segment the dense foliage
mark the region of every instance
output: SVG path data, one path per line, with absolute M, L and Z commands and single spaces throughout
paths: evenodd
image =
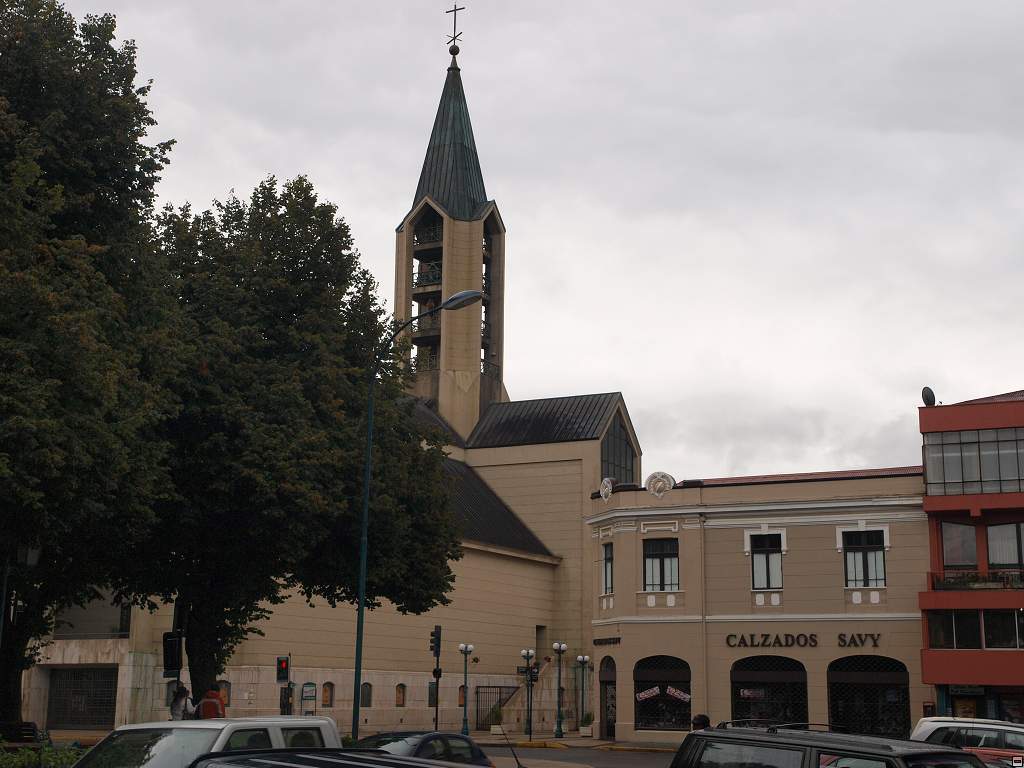
M 134 44 L 116 42 L 113 16 L 88 17 L 79 25 L 55 0 L 11 0 L 0 5 L 0 531 L 0 568 L 9 563 L 16 620 L 5 628 L 0 653 L 0 720 L 19 719 L 21 672 L 32 663 L 63 608 L 108 595 L 143 605 L 175 600 L 189 615 L 186 647 L 194 690 L 213 682 L 240 641 L 290 593 L 333 604 L 355 600 L 367 370 L 374 354 L 381 353 L 368 587 L 372 605 L 389 598 L 402 611 L 423 611 L 443 601 L 453 579 L 447 561 L 459 555 L 457 534 L 449 515 L 438 440 L 412 417 L 401 369 L 383 345 L 391 330 L 344 221 L 301 177 L 280 187 L 272 178 L 259 185 L 247 203 L 233 198 L 198 216 L 187 207 L 154 215 L 155 186 L 172 143 L 145 143 L 154 121 L 146 102 L 149 85 L 137 86 Z M 41 548 L 38 567 L 18 565 L 18 547 Z

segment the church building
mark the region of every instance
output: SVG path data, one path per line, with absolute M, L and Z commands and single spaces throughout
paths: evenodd
M 550 737 L 554 729 L 560 663 L 566 733 L 593 719 L 594 737 L 660 742 L 681 738 L 698 712 L 715 721 L 748 718 L 827 723 L 861 732 L 906 735 L 915 719 L 934 707 L 934 691 L 922 683 L 920 593 L 925 590 L 930 558 L 922 466 L 732 478 L 676 479 L 657 471 L 642 482 L 640 444 L 621 393 L 601 392 L 516 401 L 507 392 L 504 352 L 506 272 L 516 257 L 505 249 L 506 224 L 496 201 L 487 194 L 454 45 L 412 205 L 395 230 L 395 316 L 414 317 L 462 290 L 482 291 L 482 301 L 454 312 L 440 312 L 409 328 L 417 415 L 447 435 L 447 471 L 463 544 L 450 604 L 420 616 L 404 616 L 387 606 L 367 613 L 360 699 L 360 732 L 430 728 L 437 702 L 442 730 L 459 730 L 466 702 L 471 730 L 501 724 L 510 732 L 522 732 L 527 718 L 522 649 L 535 649 L 540 671 L 534 688 L 533 733 Z M 173 684 L 162 677 L 161 636 L 171 625 L 171 609 L 154 612 L 92 606 L 71 613 L 26 679 L 23 716 L 49 729 L 106 729 L 129 722 L 166 720 Z M 295 711 L 331 715 L 347 733 L 352 710 L 356 610 L 292 600 L 276 607 L 263 632 L 242 642 L 223 675 L 221 690 L 229 716 L 277 714 L 283 701 L 274 661 L 290 656 Z M 434 681 L 430 637 L 434 625 L 442 626 L 440 682 Z M 472 644 L 466 688 L 459 644 Z M 567 646 L 561 658 L 551 650 L 554 642 Z

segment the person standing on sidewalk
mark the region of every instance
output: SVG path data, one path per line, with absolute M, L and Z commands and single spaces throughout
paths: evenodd
M 188 695 L 188 690 L 183 686 L 179 686 L 176 690 L 172 701 L 170 705 L 170 716 L 172 721 L 191 719 L 195 710 L 190 701 Z

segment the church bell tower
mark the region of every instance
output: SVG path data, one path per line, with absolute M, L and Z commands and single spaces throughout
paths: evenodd
M 410 331 L 412 347 L 409 363 L 416 374 L 411 393 L 425 401 L 464 438 L 468 437 L 486 407 L 492 402 L 509 400 L 502 380 L 505 229 L 495 202 L 487 199 L 457 57 L 460 48 L 453 44 L 449 50 L 452 55 L 411 210 L 396 230 L 395 314 L 398 318 L 415 316 L 436 306 L 456 292 L 472 289 L 483 291 L 483 301 L 457 311 L 443 311 L 414 325 Z

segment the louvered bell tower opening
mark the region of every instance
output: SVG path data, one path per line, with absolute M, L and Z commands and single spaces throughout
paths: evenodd
M 443 250 L 444 227 L 442 218 L 431 206 L 426 206 L 413 228 L 413 266 L 410 292 L 414 303 L 413 314 L 417 315 L 429 311 L 439 305 L 442 300 Z M 442 312 L 416 322 L 412 330 L 412 338 L 415 354 L 412 360 L 413 369 L 418 372 L 437 371 L 439 366 Z

